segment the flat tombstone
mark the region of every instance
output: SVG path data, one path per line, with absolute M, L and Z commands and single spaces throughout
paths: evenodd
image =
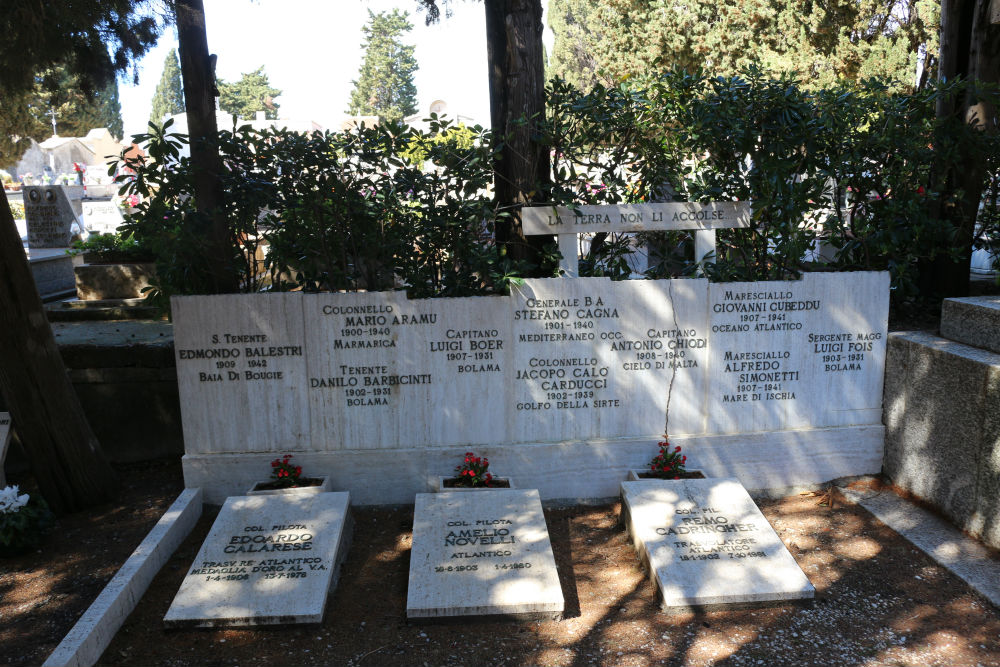
M 465 493 L 449 492 L 416 495 L 407 602 L 407 618 L 429 618 L 459 616 L 501 616 L 530 617 L 562 614 L 564 602 L 538 491 L 526 490 L 494 489 Z
M 288 495 L 239 496 L 227 499 L 164 618 L 166 627 L 212 627 L 321 622 L 329 591 L 334 587 L 350 538 L 349 493 L 331 493 Z
M 77 220 L 77 214 L 63 186 L 33 186 L 24 188 L 23 198 L 29 247 L 34 249 L 43 248 L 56 248 L 69 246 L 73 235 L 73 225 Z
M 622 483 L 623 511 L 626 515 L 630 534 L 662 597 L 664 611 L 675 611 L 726 604 L 741 604 L 813 598 L 814 588 L 739 481 L 733 477 L 683 480 L 648 480 Z

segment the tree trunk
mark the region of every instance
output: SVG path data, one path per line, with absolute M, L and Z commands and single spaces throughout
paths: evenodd
M 502 148 L 494 169 L 495 201 L 502 210 L 512 212 L 511 218 L 498 221 L 496 231 L 497 243 L 505 246 L 510 257 L 529 261 L 533 265 L 538 266 L 540 247 L 552 241 L 550 236 L 525 238 L 520 223 L 520 205 L 539 199 L 540 187 L 549 181 L 549 151 L 532 139 L 535 125 L 544 118 L 545 107 L 542 9 L 540 0 L 485 0 L 491 118 L 495 141 L 502 142 Z
M 113 499 L 118 492 L 118 480 L 90 427 L 70 381 L 48 322 L 5 194 L 0 197 L 0 388 L 42 494 L 56 513 L 69 513 Z
M 993 83 L 1000 81 L 1000 25 L 991 24 L 990 0 L 943 0 L 941 10 L 941 28 L 939 76 L 943 82 L 958 78 Z M 942 165 L 945 192 L 961 192 L 961 198 L 941 210 L 941 218 L 950 220 L 957 230 L 954 243 L 958 259 L 941 258 L 935 262 L 934 278 L 945 296 L 966 296 L 969 292 L 970 263 L 978 210 L 987 174 L 986 156 L 974 144 L 962 151 L 962 164 Z M 996 132 L 996 109 L 984 102 L 974 99 L 970 93 L 955 97 L 939 98 L 936 111 L 938 117 L 968 124 L 983 132 Z
M 223 167 L 217 144 L 217 125 L 215 111 L 215 73 L 208 50 L 203 0 L 177 0 L 175 4 L 179 53 L 190 139 L 191 162 L 194 174 L 195 205 L 207 222 L 205 231 L 209 248 L 215 294 L 239 292 L 239 282 L 233 261 L 232 244 L 222 204 L 224 196 L 220 176 Z

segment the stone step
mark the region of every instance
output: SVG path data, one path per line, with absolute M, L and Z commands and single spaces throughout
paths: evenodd
M 996 353 L 1000 353 L 1000 295 L 984 296 L 945 299 L 942 305 L 941 335 L 948 339 Z

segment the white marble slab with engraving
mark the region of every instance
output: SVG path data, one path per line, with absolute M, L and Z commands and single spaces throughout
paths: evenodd
M 558 441 L 574 438 L 611 438 L 662 433 L 669 396 L 672 434 L 702 432 L 707 354 L 707 302 L 708 284 L 707 280 L 614 282 L 608 279 L 564 280 L 527 280 L 512 292 L 511 316 L 514 353 L 509 411 L 510 439 L 514 442 Z
M 801 280 L 712 284 L 709 289 L 710 342 L 706 433 L 716 434 L 873 424 L 880 422 L 889 290 L 887 272 L 854 272 L 850 273 L 806 273 Z
M 164 618 L 166 627 L 214 627 L 321 622 L 329 593 L 334 588 L 350 542 L 351 526 L 349 492 L 250 496 L 234 496 L 227 499 Z
M 646 480 L 621 483 L 623 512 L 635 545 L 660 593 L 665 611 L 677 611 L 716 605 L 757 603 L 812 598 L 816 591 L 740 482 L 732 477 L 683 480 Z
M 715 202 L 704 204 L 696 202 L 663 202 L 659 203 L 608 205 L 582 205 L 575 207 L 536 206 L 523 208 L 521 213 L 523 230 L 526 235 L 605 232 L 614 233 L 665 230 L 713 229 L 744 227 L 749 226 L 751 211 L 750 202 Z
M 309 401 L 313 438 L 329 449 L 363 449 L 392 448 L 403 441 L 409 446 L 446 446 L 453 443 L 484 443 L 505 429 L 503 409 L 481 410 L 483 404 L 505 394 L 510 348 L 510 325 L 506 316 L 507 297 L 481 297 L 408 300 L 403 292 L 385 293 L 321 294 L 304 296 L 305 340 L 310 353 L 308 361 Z
M 209 452 L 302 451 L 312 447 L 310 426 L 301 293 L 276 293 L 211 296 L 182 296 L 173 298 L 174 342 L 186 452 Z
M 446 492 L 416 495 L 407 598 L 407 618 L 427 618 L 462 616 L 557 616 L 564 610 L 564 600 L 539 496 L 537 490 L 493 489 L 466 493 Z

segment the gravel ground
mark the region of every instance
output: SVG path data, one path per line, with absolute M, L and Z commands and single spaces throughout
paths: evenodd
M 758 503 L 818 591 L 815 601 L 758 608 L 669 615 L 660 611 L 654 587 L 644 572 L 619 520 L 620 504 L 546 509 L 546 517 L 568 607 L 563 620 L 524 622 L 468 620 L 429 624 L 405 621 L 405 598 L 413 508 L 354 508 L 355 537 L 338 587 L 331 597 L 324 622 L 313 626 L 220 630 L 163 630 L 161 620 L 216 513 L 210 510 L 161 572 L 104 655 L 100 665 L 545 665 L 583 666 L 736 665 L 871 665 L 1000 665 L 1000 613 L 971 589 L 857 506 L 838 501 L 833 508 L 819 505 L 815 496 L 797 495 Z M 129 487 L 118 504 L 61 519 L 58 528 L 38 553 L 0 562 L 0 664 L 40 665 L 182 487 L 176 462 L 128 469 Z

